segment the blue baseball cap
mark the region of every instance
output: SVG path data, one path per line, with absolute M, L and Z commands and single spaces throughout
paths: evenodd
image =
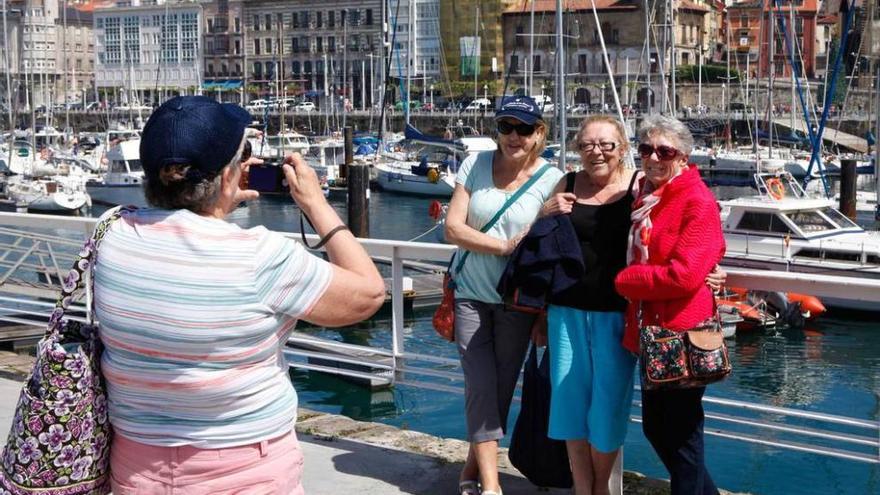
M 143 168 L 148 177 L 156 177 L 162 167 L 175 164 L 189 164 L 200 172 L 203 177 L 212 177 L 232 160 L 241 145 L 245 130 L 252 120 L 250 114 L 238 105 L 227 103 L 221 104 L 206 96 L 178 96 L 167 101 L 152 113 L 143 130 L 140 146 L 140 155 Z
M 504 101 L 500 109 L 496 112 L 495 117 L 496 121 L 502 118 L 507 117 L 514 118 L 526 124 L 532 125 L 539 120 L 543 120 L 541 109 L 532 97 L 524 96 L 518 96 Z

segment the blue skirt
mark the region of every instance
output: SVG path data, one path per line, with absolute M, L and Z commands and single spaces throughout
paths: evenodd
M 548 343 L 551 354 L 550 366 L 552 390 L 550 418 L 548 433 L 551 438 L 563 440 L 586 440 L 600 452 L 611 453 L 623 445 L 627 431 L 633 394 L 633 380 L 637 358 L 622 346 L 624 327 L 624 313 L 585 311 L 568 307 L 551 305 L 548 309 Z

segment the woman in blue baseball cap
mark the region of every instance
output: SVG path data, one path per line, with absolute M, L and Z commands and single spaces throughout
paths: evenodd
M 287 156 L 282 167 L 295 203 L 307 214 L 325 244 L 329 262 L 308 252 L 302 245 L 263 227 L 243 229 L 224 219 L 241 201 L 256 198 L 257 192 L 238 188 L 242 173 L 259 160 L 247 156 L 246 129 L 251 117 L 237 105 L 218 103 L 208 97 L 174 97 L 154 112 L 144 128 L 140 151 L 146 177 L 144 194 L 152 207 L 125 212 L 109 228 L 100 245 L 94 280 L 95 305 L 104 349 L 101 368 L 107 382 L 109 419 L 115 430 L 111 451 L 112 491 L 117 494 L 166 493 L 230 493 L 301 494 L 302 454 L 293 429 L 297 410 L 297 397 L 281 350 L 299 319 L 325 326 L 341 326 L 363 320 L 373 314 L 384 301 L 384 283 L 371 260 L 325 199 L 315 173 L 297 154 Z
M 456 176 L 456 187 L 448 210 L 445 233 L 447 241 L 459 246 L 450 271 L 455 283 L 455 337 L 465 378 L 465 406 L 469 455 L 460 476 L 459 493 L 467 495 L 501 495 L 497 466 L 497 443 L 505 434 L 510 403 L 528 346 L 535 315 L 510 311 L 504 307 L 496 288 L 509 256 L 526 232 L 562 175 L 560 171 L 548 165 L 540 156 L 546 144 L 547 128 L 538 105 L 530 97 L 516 97 L 505 102 L 495 116 L 497 127 L 497 150 L 478 153 L 465 159 Z

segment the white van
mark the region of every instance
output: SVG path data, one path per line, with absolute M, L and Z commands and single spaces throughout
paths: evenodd
M 477 98 L 472 101 L 465 107 L 464 111 L 481 111 L 490 109 L 491 105 L 491 101 L 486 98 Z
M 550 96 L 546 95 L 535 95 L 531 97 L 536 101 L 536 103 L 543 113 L 550 113 L 554 111 L 555 107 Z

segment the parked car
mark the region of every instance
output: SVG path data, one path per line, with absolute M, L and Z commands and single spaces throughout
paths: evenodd
M 85 111 L 92 111 L 101 109 L 101 103 L 97 101 L 96 101 L 88 103 L 85 107 Z
M 410 110 L 418 110 L 422 109 L 422 103 L 417 100 L 410 100 L 409 102 Z M 398 111 L 403 111 L 404 101 L 399 101 L 394 104 L 394 109 Z
M 585 103 L 579 103 L 572 106 L 569 110 L 569 114 L 584 114 L 589 112 L 589 105 Z
M 245 107 L 245 109 L 251 112 L 260 111 L 264 111 L 268 106 L 268 101 L 261 99 L 256 99 L 248 103 Z
M 314 103 L 309 101 L 304 101 L 295 105 L 293 108 L 294 111 L 303 112 L 308 112 L 315 111 L 316 107 Z

